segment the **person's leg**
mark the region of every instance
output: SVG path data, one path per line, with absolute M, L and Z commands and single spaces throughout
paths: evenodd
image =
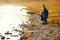
M 46 24 L 47 23 L 47 19 L 45 19 Z
M 47 24 L 47 19 L 45 19 L 44 22 L 44 24 Z
M 41 24 L 43 24 L 44 20 L 43 16 L 41 16 Z

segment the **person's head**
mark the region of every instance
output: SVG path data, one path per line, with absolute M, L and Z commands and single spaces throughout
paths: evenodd
M 45 7 L 45 4 L 43 4 L 43 7 Z
M 47 9 L 44 3 L 42 6 L 42 9 Z

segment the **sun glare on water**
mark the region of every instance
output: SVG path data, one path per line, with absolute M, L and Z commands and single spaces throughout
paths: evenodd
M 6 32 L 7 31 L 12 30 L 12 27 L 16 27 L 18 24 L 22 24 L 22 19 L 23 21 L 28 20 L 26 18 L 21 16 L 22 15 L 28 15 L 26 14 L 27 12 L 28 11 L 22 8 L 28 8 L 24 6 L 15 6 L 7 5 L 3 5 L 1 6 L 0 7 L 0 33 L 2 33 L 2 34 Z M 11 24 L 11 25 L 10 26 L 10 24 Z

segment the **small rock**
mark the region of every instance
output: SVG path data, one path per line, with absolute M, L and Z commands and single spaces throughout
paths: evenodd
M 51 30 L 50 29 L 49 34 L 52 34 L 53 32 L 53 30 Z
M 1 36 L 1 39 L 5 39 L 5 36 Z

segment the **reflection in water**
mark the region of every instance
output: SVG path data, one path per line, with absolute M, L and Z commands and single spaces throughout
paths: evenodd
M 6 35 L 4 34 L 6 31 L 10 31 L 14 28 L 13 27 L 17 28 L 18 24 L 22 24 L 22 20 L 23 22 L 28 21 L 25 16 L 22 15 L 27 15 L 27 10 L 23 9 L 24 8 L 28 8 L 24 6 L 14 6 L 8 5 L 2 6 L 4 5 L 0 6 L 0 31 L 2 35 Z M 13 36 L 11 40 L 14 40 L 16 39 L 13 39 Z M 13 34 L 14 34 L 14 33 L 13 32 Z

